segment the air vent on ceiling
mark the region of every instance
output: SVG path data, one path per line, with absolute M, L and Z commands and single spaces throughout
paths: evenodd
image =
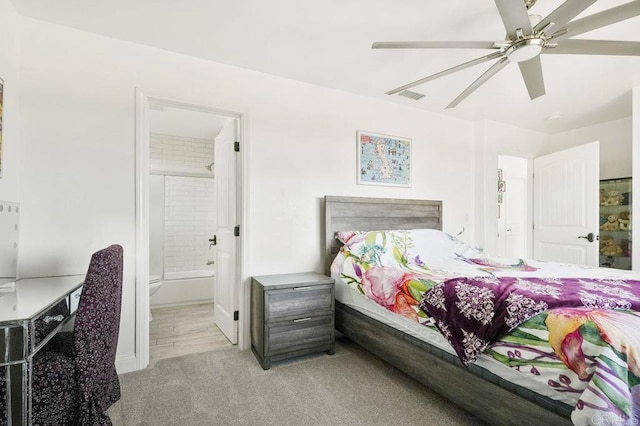
M 406 97 L 414 100 L 418 100 L 425 96 L 425 95 L 420 93 L 408 90 L 405 90 L 397 94 L 400 96 Z

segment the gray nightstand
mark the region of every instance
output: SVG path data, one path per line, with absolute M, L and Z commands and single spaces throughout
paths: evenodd
M 260 276 L 252 277 L 251 296 L 251 337 L 252 349 L 264 370 L 269 369 L 273 361 L 317 351 L 326 351 L 330 354 L 334 354 L 334 280 L 321 274 L 310 272 L 302 273 Z

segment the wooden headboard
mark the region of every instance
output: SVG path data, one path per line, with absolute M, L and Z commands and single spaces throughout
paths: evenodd
M 349 230 L 369 231 L 374 230 L 407 229 L 437 229 L 442 230 L 442 201 L 353 197 L 335 196 L 325 196 L 325 272 L 329 275 L 331 263 L 339 251 L 341 244 L 335 237 L 336 231 Z

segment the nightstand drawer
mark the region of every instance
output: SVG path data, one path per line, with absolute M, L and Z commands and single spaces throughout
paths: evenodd
M 267 339 L 266 343 L 267 347 L 267 353 L 271 355 L 319 346 L 324 344 L 328 345 L 333 342 L 333 332 L 334 324 L 332 315 L 315 317 L 304 317 L 288 321 L 268 324 Z
M 286 319 L 294 319 L 301 316 L 306 316 L 332 313 L 334 309 L 333 285 L 322 285 L 306 286 L 303 284 L 286 289 L 270 290 L 265 292 L 265 322 L 271 322 Z
M 314 272 L 298 273 L 260 276 L 252 277 L 251 290 L 251 342 L 252 350 L 264 370 L 271 368 L 271 362 L 318 351 L 325 351 L 329 354 L 333 354 L 335 349 L 334 334 L 334 279 Z

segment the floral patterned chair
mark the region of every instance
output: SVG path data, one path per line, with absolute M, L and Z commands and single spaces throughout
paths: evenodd
M 61 333 L 50 348 L 41 351 L 34 357 L 32 391 L 32 425 L 76 425 L 91 426 L 112 425 L 105 411 L 120 398 L 120 386 L 115 367 L 115 358 L 118 338 L 121 308 L 123 253 L 122 246 L 112 245 L 93 254 L 86 277 L 76 316 L 73 333 Z

